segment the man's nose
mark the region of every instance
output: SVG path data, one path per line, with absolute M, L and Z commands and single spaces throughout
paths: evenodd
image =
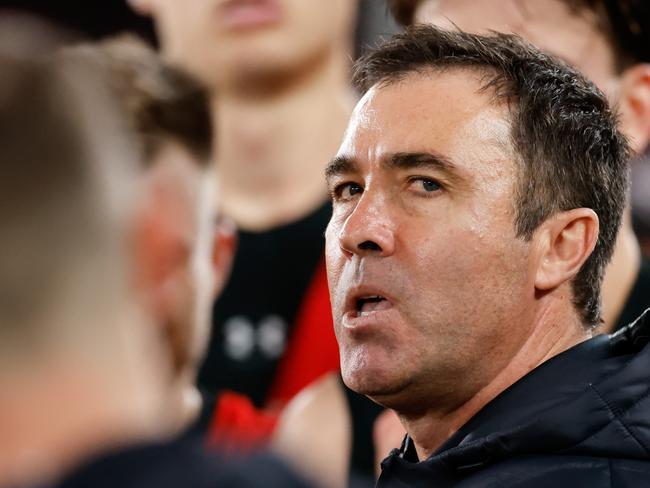
M 348 217 L 339 233 L 339 244 L 344 253 L 350 257 L 354 255 L 367 256 L 389 256 L 394 252 L 395 246 L 394 224 L 390 216 L 389 206 L 384 198 L 374 196 L 366 191 L 361 197 L 356 207 Z

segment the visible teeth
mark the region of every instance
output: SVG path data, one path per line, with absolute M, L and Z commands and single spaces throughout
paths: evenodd
M 378 295 L 373 295 L 361 298 L 357 300 L 357 317 L 364 317 L 370 314 L 378 311 L 385 310 L 390 307 L 390 303 L 383 297 Z

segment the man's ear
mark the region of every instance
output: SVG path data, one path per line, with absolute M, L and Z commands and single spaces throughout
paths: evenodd
M 153 10 L 155 0 L 127 0 L 127 2 L 131 8 L 133 10 L 137 13 L 144 16 L 152 16 Z
M 551 290 L 570 280 L 576 276 L 584 263 L 594 250 L 598 238 L 599 228 L 599 220 L 597 215 L 593 210 L 586 208 L 579 208 L 559 213 L 545 221 L 536 232 L 536 240 L 540 250 L 538 267 L 535 278 L 535 287 L 539 290 Z
M 212 263 L 214 272 L 215 282 L 214 294 L 215 298 L 219 296 L 223 289 L 229 278 L 237 245 L 237 237 L 236 228 L 233 222 L 228 219 L 222 219 L 216 227 L 212 253 Z
M 637 154 L 642 154 L 650 142 L 650 63 L 639 63 L 624 71 L 621 78 L 619 108 L 621 116 L 621 129 L 629 139 L 632 150 Z

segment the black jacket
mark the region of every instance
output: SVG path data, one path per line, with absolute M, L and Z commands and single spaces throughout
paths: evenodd
M 135 446 L 105 454 L 77 469 L 60 482 L 39 488 L 231 488 L 308 488 L 308 484 L 297 478 L 284 464 L 272 457 L 262 454 L 236 461 L 232 459 L 227 460 L 218 456 L 207 453 L 203 445 L 195 439 L 181 439 L 173 442 Z
M 575 347 L 544 363 L 506 390 L 484 408 L 428 459 L 418 463 L 413 445 L 407 436 L 400 450 L 394 450 L 384 462 L 378 487 L 457 487 L 461 488 L 496 487 L 559 488 L 650 487 L 650 345 L 650 309 L 638 321 L 610 336 L 598 336 Z

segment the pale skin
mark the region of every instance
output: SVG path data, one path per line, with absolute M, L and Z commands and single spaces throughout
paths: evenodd
M 328 272 L 336 332 L 341 351 L 343 379 L 351 388 L 398 412 L 405 428 L 414 441 L 420 459 L 425 459 L 494 397 L 544 361 L 591 337 L 571 302 L 571 281 L 592 251 L 598 235 L 598 218 L 591 209 L 576 209 L 554 215 L 542 223 L 528 242 L 516 236 L 513 221 L 514 159 L 508 142 L 507 108 L 493 105 L 490 96 L 479 92 L 479 73 L 465 70 L 452 70 L 440 73 L 412 74 L 399 83 L 373 87 L 358 104 L 337 157 L 328 168 L 328 184 L 334 200 L 334 213 L 326 234 Z M 359 298 L 370 295 L 385 297 L 378 307 L 356 309 Z
M 288 223 L 304 216 L 325 202 L 327 197 L 322 180 L 323 165 L 336 150 L 354 103 L 354 96 L 349 84 L 349 69 L 356 1 L 339 0 L 325 4 L 315 0 L 284 0 L 278 3 L 278 18 L 265 24 L 236 28 L 226 23 L 222 2 L 217 0 L 195 0 L 181 3 L 174 0 L 131 0 L 132 5 L 141 12 L 152 15 L 157 23 L 164 55 L 200 78 L 214 93 L 213 113 L 218 141 L 216 160 L 219 169 L 223 213 L 233 219 L 240 228 L 259 231 Z
M 231 99 L 223 98 L 214 103 L 221 108 L 213 112 L 217 118 L 217 127 L 221 127 L 218 136 L 223 143 L 219 150 L 219 171 L 222 179 L 223 211 L 241 227 L 250 230 L 264 230 L 297 220 L 320 206 L 327 198 L 322 179 L 323 162 L 336 150 L 353 105 L 353 98 L 347 86 L 347 64 L 342 64 L 318 75 L 321 80 L 272 101 L 267 105 L 235 98 Z
M 467 0 L 424 0 L 419 3 L 415 11 L 415 22 L 428 23 L 451 28 L 455 26 L 468 32 L 483 33 L 492 30 L 518 34 L 544 50 L 559 57 L 579 69 L 602 89 L 614 107 L 618 108 L 621 115 L 621 129 L 630 140 L 633 151 L 638 154 L 642 153 L 650 141 L 650 65 L 643 63 L 635 64 L 619 73 L 615 64 L 617 55 L 612 48 L 610 41 L 598 26 L 597 16 L 587 8 L 577 13 L 571 12 L 566 3 L 558 0 L 485 0 L 478 2 Z M 637 239 L 633 231 L 629 207 L 626 211 L 612 259 L 606 270 L 603 286 L 603 326 L 601 332 L 610 332 L 622 311 L 640 269 L 641 255 Z

